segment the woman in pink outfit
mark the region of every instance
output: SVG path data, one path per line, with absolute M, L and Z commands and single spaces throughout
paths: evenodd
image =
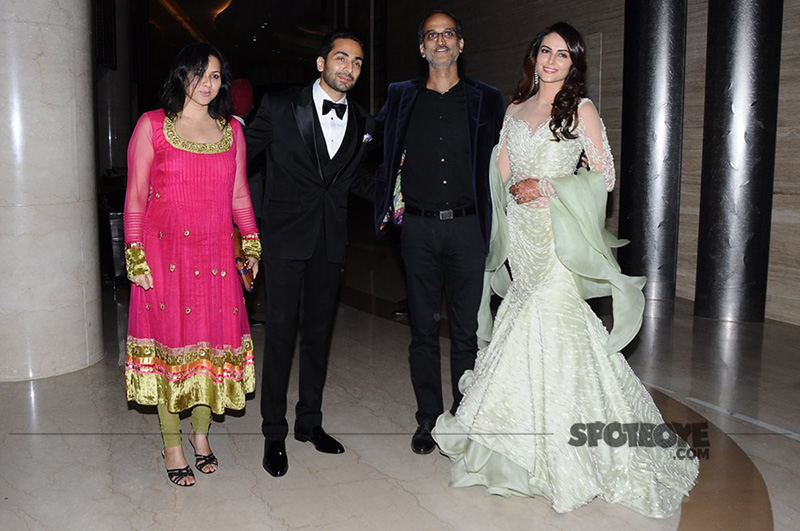
M 161 91 L 163 109 L 147 112 L 138 121 L 128 148 L 128 179 L 124 218 L 128 277 L 132 282 L 125 371 L 128 401 L 157 406 L 164 446 L 163 455 L 170 481 L 179 486 L 192 486 L 196 479 L 182 452 L 179 412 L 191 409 L 192 425 L 188 438 L 195 452 L 195 468 L 207 475 L 217 470 L 218 461 L 209 447 L 208 436 L 211 414 L 245 407 L 245 395 L 255 390 L 253 347 L 235 261 L 234 219 L 240 229 L 249 267 L 257 273 L 261 248 L 247 184 L 245 145 L 242 128 L 231 116 L 229 67 L 218 50 L 202 42 L 186 46 L 179 54 Z

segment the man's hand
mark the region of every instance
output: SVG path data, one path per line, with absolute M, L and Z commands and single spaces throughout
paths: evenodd
M 583 168 L 584 169 L 589 170 L 589 166 L 588 159 L 584 151 L 583 153 L 582 151 L 579 166 L 579 168 Z

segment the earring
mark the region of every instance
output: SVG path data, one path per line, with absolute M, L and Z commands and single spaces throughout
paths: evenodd
M 534 73 L 534 85 L 538 85 L 539 83 L 539 75 L 537 70 L 535 70 Z

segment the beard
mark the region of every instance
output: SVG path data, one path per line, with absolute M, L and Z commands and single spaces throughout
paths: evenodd
M 348 92 L 354 85 L 356 80 L 351 74 L 350 81 L 344 82 L 338 78 L 334 71 L 326 67 L 323 71 L 322 75 L 325 82 L 328 86 L 339 92 L 344 93 Z
M 447 47 L 435 47 L 430 53 L 427 49 L 426 52 L 425 57 L 431 66 L 438 68 L 446 68 L 457 62 L 460 53 L 456 47 L 454 54 L 453 52 L 453 48 Z M 451 52 L 448 56 L 437 58 L 435 51 L 445 49 Z

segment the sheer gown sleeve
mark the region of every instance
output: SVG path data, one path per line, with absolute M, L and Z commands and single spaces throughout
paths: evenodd
M 589 168 L 602 174 L 606 183 L 607 191 L 612 191 L 615 185 L 615 171 L 613 158 L 607 138 L 605 127 L 594 105 L 588 100 L 584 100 L 583 104 L 579 106 L 577 132 L 588 160 Z
M 124 231 L 126 244 L 142 243 L 143 239 L 144 220 L 150 189 L 150 171 L 154 156 L 154 151 L 152 141 L 152 125 L 148 116 L 144 114 L 139 120 L 135 128 L 129 143 L 127 156 L 128 168 L 128 176 L 124 212 Z
M 261 248 L 259 235 L 250 196 L 246 167 L 247 162 L 245 137 L 240 124 L 231 122 L 231 125 L 234 129 L 236 152 L 236 171 L 232 204 L 234 221 L 239 228 L 243 239 L 242 245 L 245 255 L 260 260 Z
M 143 274 L 149 274 L 150 270 L 145 260 L 143 245 L 143 240 L 145 217 L 150 189 L 150 171 L 154 156 L 154 152 L 152 140 L 152 125 L 148 115 L 142 115 L 135 128 L 129 143 L 127 156 L 128 166 L 128 175 L 124 213 L 124 230 L 126 249 L 125 253 L 128 278 Z
M 578 116 L 578 125 L 576 131 L 579 140 L 587 157 L 589 168 L 603 175 L 606 185 L 607 191 L 613 191 L 616 179 L 613 158 L 607 138 L 605 127 L 596 108 L 590 100 L 586 99 L 579 105 Z M 547 197 L 555 197 L 556 193 L 549 182 L 542 180 L 540 184 L 541 195 Z

